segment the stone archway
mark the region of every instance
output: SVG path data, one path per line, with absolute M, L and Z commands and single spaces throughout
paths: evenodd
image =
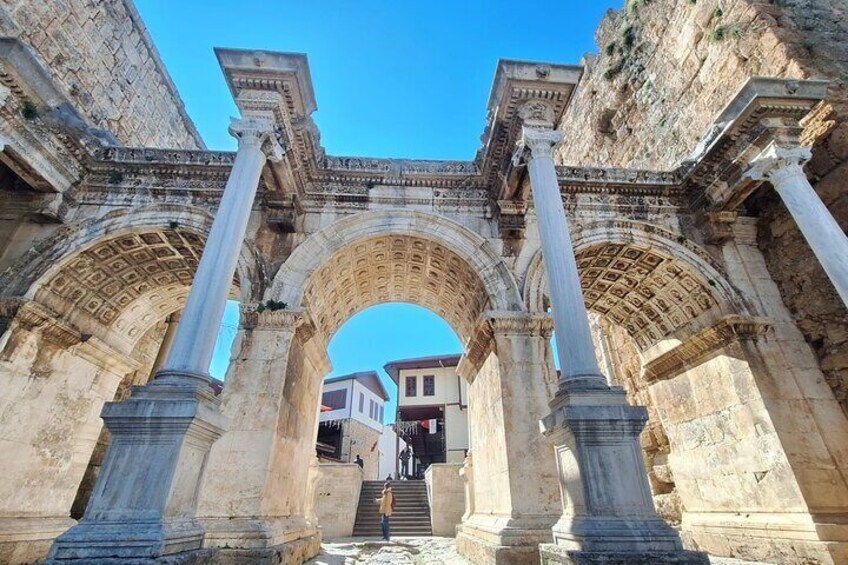
M 502 259 L 480 235 L 447 218 L 430 214 L 405 210 L 358 213 L 341 219 L 311 236 L 298 247 L 276 275 L 267 296 L 293 305 L 301 303 L 307 287 L 306 280 L 315 270 L 328 261 L 333 254 L 354 242 L 384 235 L 402 235 L 439 243 L 447 250 L 466 261 L 479 278 L 490 299 L 489 309 L 503 311 L 524 311 L 522 300 L 512 273 Z
M 469 390 L 470 419 L 480 416 L 470 432 L 476 460 L 488 465 L 496 479 L 482 486 L 476 532 L 497 547 L 521 545 L 521 552 L 534 553 L 540 537 L 546 539 L 560 512 L 553 458 L 537 430 L 551 392 L 550 355 L 543 329 L 545 322 L 526 314 L 512 274 L 485 239 L 446 218 L 417 212 L 397 211 L 356 214 L 330 224 L 300 244 L 277 274 L 262 311 L 245 317 L 251 321 L 240 331 L 234 351 L 239 361 L 228 374 L 222 407 L 231 427 L 212 449 L 198 510 L 207 529 L 206 544 L 221 548 L 239 548 L 259 554 L 285 546 L 288 555 L 306 555 L 316 547 L 316 525 L 309 522 L 310 493 L 291 485 L 307 484 L 314 447 L 321 381 L 330 368 L 325 349 L 333 334 L 351 315 L 372 305 L 392 301 L 410 302 L 427 308 L 446 319 L 470 350 L 486 333 L 486 354 L 477 356 Z M 521 477 L 530 473 L 539 478 L 539 496 L 519 496 Z M 495 434 L 496 424 L 513 430 L 513 434 Z M 248 469 L 238 461 L 252 461 Z
M 758 257 L 749 253 L 745 269 L 730 253 L 723 269 L 712 257 L 692 243 L 655 227 L 619 221 L 591 223 L 576 232 L 575 249 L 587 309 L 604 318 L 595 328 L 596 350 L 619 357 L 620 372 L 611 379 L 627 388 L 632 402 L 647 405 L 651 418 L 642 438 L 655 495 L 673 487 L 682 504 L 682 528 L 698 548 L 721 554 L 757 538 L 760 542 L 758 558 L 764 559 L 783 542 L 801 543 L 798 554 L 821 555 L 817 541 L 799 542 L 797 536 L 815 536 L 816 524 L 840 519 L 802 510 L 811 501 L 848 495 L 841 473 L 845 467 L 840 456 L 847 438 L 841 433 L 823 433 L 814 422 L 833 419 L 833 429 L 842 429 L 841 414 L 834 413 L 832 401 L 823 392 L 821 404 L 804 399 L 800 390 L 817 390 L 823 381 L 811 363 L 800 367 L 789 362 L 788 350 L 801 357 L 793 330 L 772 307 L 758 298 L 758 284 L 771 285 L 766 279 L 755 279 Z M 546 290 L 541 258 L 534 256 L 524 278 L 523 294 L 530 310 L 544 310 Z M 810 480 L 810 476 L 827 476 L 828 481 Z M 669 510 L 659 501 L 660 511 L 669 517 Z M 788 532 L 776 535 L 777 523 Z M 741 244 L 734 253 L 747 251 Z M 788 533 L 791 527 L 805 533 Z M 799 444 L 798 429 L 805 438 Z
M 100 413 L 104 404 L 121 396 L 130 386 L 147 383 L 164 331 L 163 319 L 183 306 L 212 221 L 207 212 L 164 205 L 69 225 L 41 243 L 2 276 L 4 331 L 0 341 L 0 384 L 5 392 L 0 403 L 0 428 L 6 465 L 0 463 L 6 479 L 0 493 L 6 515 L 0 517 L 3 530 L 19 532 L 20 543 L 7 545 L 16 560 L 43 554 L 56 536 L 74 523 L 67 516 L 93 453 L 101 458 L 102 449 L 95 453 L 97 442 L 104 442 Z M 256 265 L 249 250 L 244 252 L 240 278 L 233 287 L 249 298 Z

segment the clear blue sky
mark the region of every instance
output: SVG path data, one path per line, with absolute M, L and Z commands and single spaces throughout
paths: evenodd
M 605 10 L 622 6 L 622 0 L 530 0 L 523 2 L 500 0 L 407 1 L 363 0 L 358 2 L 259 0 L 135 0 L 139 10 L 200 133 L 210 149 L 235 149 L 234 140 L 226 133 L 230 116 L 238 115 L 212 50 L 216 46 L 307 53 L 318 106 L 314 117 L 322 133 L 322 143 L 330 154 L 413 158 L 472 159 L 484 126 L 487 100 L 498 58 L 578 64 L 584 52 L 597 52 L 593 34 Z M 380 370 L 387 361 L 408 357 L 461 352 L 459 341 L 447 324 L 429 311 L 410 305 L 389 304 L 367 310 L 350 319 L 335 336 L 329 348 L 335 375 L 371 369 Z M 210 372 L 219 377 L 224 376 L 238 320 L 237 304 L 228 304 Z M 385 412 L 389 421 L 394 410 L 391 406 Z
M 498 58 L 507 58 L 577 64 L 585 52 L 595 52 L 594 31 L 606 9 L 620 7 L 622 0 L 455 0 L 451 1 L 363 0 L 352 2 L 322 0 L 135 0 L 139 10 L 203 138 L 211 149 L 231 149 L 236 145 L 227 133 L 228 118 L 237 113 L 212 50 L 216 46 L 307 53 L 318 106 L 315 118 L 321 130 L 323 143 L 330 154 L 387 157 L 472 159 L 485 123 L 486 104 Z

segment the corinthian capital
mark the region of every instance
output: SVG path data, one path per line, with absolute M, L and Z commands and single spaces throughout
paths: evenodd
M 229 133 L 238 139 L 239 148 L 246 146 L 254 146 L 260 148 L 269 160 L 274 161 L 281 160 L 285 152 L 278 138 L 273 122 L 269 119 L 257 117 L 248 117 L 244 118 L 231 118 Z
M 810 159 L 812 155 L 810 148 L 801 146 L 785 147 L 772 143 L 759 155 L 751 161 L 751 169 L 746 173 L 745 177 L 755 180 L 767 180 L 771 182 L 778 182 L 783 178 L 799 175 L 805 175 L 803 167 Z
M 563 137 L 562 132 L 555 129 L 531 127 L 525 125 L 522 129 L 522 135 L 518 143 L 519 148 L 525 148 L 529 149 L 533 157 L 552 157 L 553 153 L 553 147 L 561 141 Z

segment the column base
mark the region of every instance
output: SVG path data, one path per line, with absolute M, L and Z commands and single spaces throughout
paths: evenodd
M 58 561 L 48 560 L 45 565 L 59 564 L 64 565 L 217 565 L 217 550 L 209 550 L 201 549 L 158 557 L 144 558 L 107 557 L 91 558 L 63 559 Z
M 705 553 L 682 550 L 670 551 L 657 551 L 607 552 L 585 551 L 570 549 L 552 544 L 542 544 L 539 549 L 541 564 L 546 565 L 709 565 L 709 559 Z
M 675 552 L 683 549 L 679 533 L 658 517 L 652 519 L 570 518 L 564 517 L 552 529 L 554 543 L 566 550 L 615 553 L 620 552 Z
M 840 514 L 832 516 L 825 515 L 817 516 L 815 521 L 807 514 L 721 513 L 684 513 L 682 531 L 687 547 L 693 547 L 718 556 L 732 556 L 752 561 L 770 562 L 774 561 L 791 565 L 804 565 L 811 563 L 826 565 L 839 565 L 848 562 L 848 517 Z
M 124 402 L 106 404 L 101 415 L 111 434 L 111 442 L 99 477 L 84 518 L 75 526 L 57 538 L 51 549 L 47 563 L 53 565 L 71 563 L 108 564 L 117 559 L 122 563 L 203 563 L 209 551 L 201 551 L 204 535 L 202 524 L 194 518 L 197 488 L 210 447 L 225 429 L 226 421 L 218 409 L 219 401 L 207 390 L 155 382 L 133 391 L 133 395 Z
M 290 565 L 301 564 L 314 557 L 320 553 L 321 541 L 319 534 L 309 536 L 290 541 L 273 547 L 245 549 L 218 549 L 214 565 L 277 565 L 281 564 Z
M 539 561 L 538 546 L 543 543 L 551 543 L 551 527 L 536 523 L 524 523 L 514 520 L 501 520 L 493 517 L 491 521 L 486 520 L 481 523 L 473 523 L 481 518 L 472 516 L 471 520 L 457 527 L 456 544 L 458 552 L 477 565 L 538 565 Z
M 201 548 L 204 533 L 202 526 L 195 520 L 178 520 L 142 523 L 118 521 L 107 523 L 102 521 L 94 522 L 83 521 L 57 539 L 47 561 L 47 565 L 59 565 L 67 563 L 110 563 L 116 559 L 126 560 L 127 563 L 135 563 L 135 559 L 142 563 L 159 563 L 155 559 L 175 556 L 183 558 Z
M 68 517 L 0 517 L 0 563 L 11 565 L 21 565 L 33 563 L 46 557 L 52 544 L 57 537 L 75 525 L 76 521 Z
M 315 538 L 320 546 L 321 537 L 319 530 L 303 518 L 291 518 L 287 517 L 275 518 L 215 518 L 201 517 L 205 532 L 204 547 L 223 549 L 256 550 L 264 550 Z

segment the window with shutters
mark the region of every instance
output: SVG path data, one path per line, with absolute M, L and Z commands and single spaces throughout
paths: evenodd
M 435 396 L 435 377 L 432 375 L 423 375 L 423 396 Z
M 334 410 L 344 409 L 346 406 L 346 390 L 337 390 L 335 391 L 328 391 L 323 393 L 322 398 L 322 405 Z

